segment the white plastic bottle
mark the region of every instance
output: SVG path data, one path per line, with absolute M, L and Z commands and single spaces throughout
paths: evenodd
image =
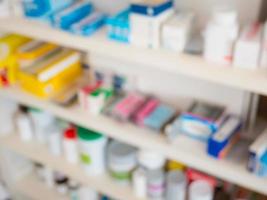
M 54 125 L 47 130 L 48 138 L 48 148 L 51 154 L 55 156 L 61 156 L 62 154 L 62 130 L 55 125 Z
M 18 107 L 17 103 L 11 101 L 6 99 L 0 99 L 0 136 L 4 136 L 12 133 L 13 131 L 14 133 L 14 117 L 16 112 L 18 108 Z
M 64 151 L 65 155 L 67 161 L 71 163 L 78 163 L 79 159 L 78 148 L 77 136 L 76 131 L 73 127 L 66 129 L 64 133 L 63 144 Z
M 134 192 L 136 196 L 136 197 L 145 199 L 147 196 L 147 176 L 146 172 L 143 168 L 139 167 L 134 171 L 132 176 L 133 188 Z
M 16 124 L 21 140 L 27 142 L 33 140 L 34 133 L 33 132 L 33 126 L 32 121 L 29 115 L 27 114 L 26 109 L 23 108 L 22 110 L 17 113 L 16 120 Z
M 192 182 L 189 187 L 189 200 L 212 200 L 213 198 L 213 189 L 212 187 L 207 181 L 203 180 L 199 180 Z

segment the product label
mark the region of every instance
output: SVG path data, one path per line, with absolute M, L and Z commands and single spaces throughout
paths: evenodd
M 82 163 L 89 165 L 92 163 L 91 157 L 88 155 L 84 153 L 83 152 L 80 156 L 80 159 Z

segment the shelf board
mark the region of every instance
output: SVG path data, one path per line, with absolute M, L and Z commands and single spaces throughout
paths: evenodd
M 35 200 L 69 200 L 69 198 L 68 197 L 64 195 L 60 195 L 55 189 L 47 187 L 40 179 L 39 181 L 35 174 L 31 174 L 23 178 L 16 183 L 15 184 L 13 189 L 17 192 L 18 192 L 30 199 Z
M 267 70 L 265 69 L 250 70 L 230 67 L 208 62 L 199 56 L 195 56 L 183 54 L 179 54 L 164 50 L 155 50 L 140 48 L 108 40 L 104 29 L 99 31 L 91 37 L 82 37 L 58 30 L 52 28 L 47 25 L 38 22 L 25 19 L 13 18 L 8 18 L 4 19 L 0 19 L 0 29 L 5 31 L 17 33 L 34 38 L 56 43 L 60 45 L 85 51 L 89 51 L 95 53 L 135 64 L 139 64 L 147 66 L 151 70 L 156 70 L 169 73 L 176 75 L 182 75 L 223 85 L 253 92 L 264 95 L 267 95 Z
M 48 101 L 44 101 L 25 93 L 14 87 L 15 88 L 4 89 L 0 90 L 0 96 L 12 99 L 22 104 L 34 107 L 48 111 L 58 117 L 93 130 L 98 131 L 110 137 L 143 149 L 151 149 L 157 152 L 164 154 L 167 158 L 176 160 L 181 162 L 188 166 L 202 171 L 226 181 L 230 182 L 261 193 L 267 195 L 267 179 L 257 177 L 246 170 L 246 161 L 245 159 L 237 163 L 231 160 L 217 160 L 210 157 L 206 154 L 206 146 L 202 143 L 184 136 L 180 136 L 175 144 L 168 143 L 163 135 L 156 133 L 146 129 L 142 129 L 129 123 L 122 123 L 101 115 L 99 116 L 92 116 L 84 112 L 76 106 L 69 108 L 64 108 L 56 105 Z
M 27 143 L 21 141 L 18 135 L 14 134 L 4 138 L 1 138 L 0 143 L 1 146 L 13 151 L 32 160 L 43 164 L 53 169 L 61 172 L 65 174 L 75 180 L 94 189 L 100 193 L 104 194 L 112 198 L 120 200 L 143 200 L 136 197 L 131 190 L 130 186 L 123 186 L 116 183 L 107 175 L 95 176 L 88 176 L 81 167 L 77 164 L 71 164 L 66 161 L 63 157 L 56 157 L 51 155 L 48 151 L 46 147 L 35 142 L 25 142 Z

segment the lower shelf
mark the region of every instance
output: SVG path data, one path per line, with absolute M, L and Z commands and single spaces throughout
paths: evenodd
M 91 176 L 87 176 L 83 170 L 79 165 L 74 164 L 70 164 L 62 157 L 53 157 L 43 145 L 37 144 L 33 142 L 25 143 L 20 140 L 19 136 L 15 135 L 16 134 L 0 139 L 0 145 L 8 149 L 28 158 L 32 160 L 43 164 L 55 170 L 60 171 L 75 180 L 94 189 L 100 193 L 104 194 L 112 198 L 120 200 L 142 200 L 134 196 L 134 194 L 129 186 L 124 186 L 120 185 L 115 182 L 107 175 L 97 176 L 93 177 Z M 34 184 L 33 186 L 34 190 L 35 190 Z M 51 199 L 50 197 L 45 199 Z
M 35 175 L 32 174 L 25 177 L 16 183 L 14 186 L 15 191 L 20 193 L 30 199 L 35 200 L 68 200 L 70 199 L 66 196 L 61 195 L 56 191 L 50 188 L 46 187 L 44 183 L 40 182 Z

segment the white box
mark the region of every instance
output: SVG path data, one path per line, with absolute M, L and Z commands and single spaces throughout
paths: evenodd
M 172 50 L 179 52 L 185 51 L 184 50 L 186 45 L 190 37 L 191 33 L 194 15 L 194 14 L 190 12 L 187 12 L 183 13 L 177 14 L 172 17 L 171 17 L 163 24 L 162 31 L 162 47 L 167 49 Z
M 260 63 L 261 68 L 267 68 L 267 21 L 265 24 L 263 37 L 262 46 L 261 60 Z
M 134 13 L 130 13 L 130 25 L 131 29 L 130 38 L 130 43 L 137 46 L 147 48 L 155 48 L 155 49 L 159 48 L 161 43 L 160 40 L 161 26 L 163 22 L 167 19 L 174 13 L 174 9 L 169 9 L 156 16 L 151 16 Z
M 253 24 L 247 25 L 243 30 L 240 37 L 237 42 L 236 45 L 234 53 L 234 67 L 250 69 L 254 69 L 258 67 L 259 65 L 260 54 L 261 54 L 262 25 L 258 24 L 259 23 L 255 23 Z

